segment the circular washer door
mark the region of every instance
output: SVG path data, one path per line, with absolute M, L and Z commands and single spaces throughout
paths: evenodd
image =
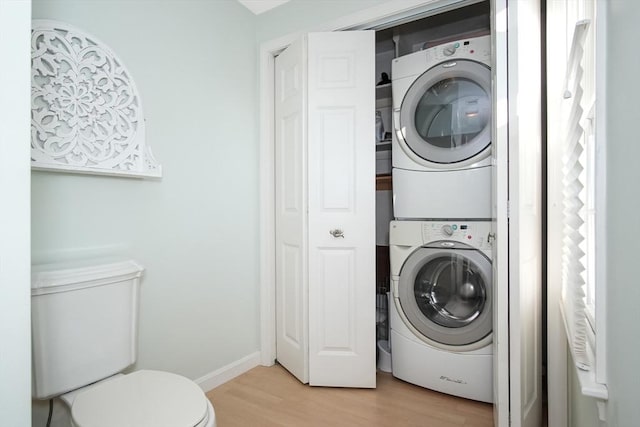
M 419 333 L 419 337 L 436 346 L 447 348 L 460 346 L 467 350 L 478 348 L 490 343 L 492 328 L 492 272 L 491 261 L 481 252 L 469 246 L 452 242 L 436 242 L 436 245 L 419 248 L 408 257 L 401 270 L 398 287 L 398 297 L 404 320 L 410 328 Z
M 429 69 L 412 84 L 402 101 L 399 122 L 401 133 L 407 147 L 428 165 L 432 163 L 444 165 L 458 164 L 465 165 L 481 160 L 489 154 L 488 149 L 491 143 L 491 82 L 490 67 L 471 60 L 460 59 L 439 64 Z

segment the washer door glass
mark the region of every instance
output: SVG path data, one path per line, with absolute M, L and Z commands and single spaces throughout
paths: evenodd
M 465 245 L 457 244 L 455 249 L 446 249 L 430 246 L 419 249 L 409 256 L 401 271 L 398 291 L 401 308 L 406 319 L 412 327 L 429 340 L 446 345 L 462 346 L 476 343 L 492 333 L 492 276 L 490 260 L 479 251 Z
M 467 258 L 457 254 L 447 254 L 435 257 L 428 262 L 419 270 L 414 281 L 414 296 L 419 309 L 428 319 L 444 327 L 457 328 L 466 326 L 479 317 L 485 306 L 487 294 L 487 285 L 474 263 Z
M 463 162 L 477 156 L 490 146 L 491 140 L 491 110 L 490 69 L 484 65 L 470 60 L 458 60 L 445 63 L 432 68 L 419 77 L 408 90 L 402 103 L 400 115 L 400 128 L 406 145 L 416 154 L 426 161 L 447 164 Z

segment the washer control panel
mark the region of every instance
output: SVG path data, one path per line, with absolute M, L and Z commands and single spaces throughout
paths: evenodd
M 445 56 L 450 56 L 454 54 L 459 47 L 460 45 L 459 43 L 455 43 L 450 45 L 445 46 L 442 50 L 442 54 Z
M 465 40 L 461 40 L 430 48 L 432 57 L 438 61 L 442 61 L 454 58 L 464 58 L 475 59 L 481 61 L 490 58 L 490 37 L 486 36 Z
M 422 225 L 422 238 L 424 245 L 434 241 L 445 240 L 454 241 L 468 244 L 480 249 L 488 249 L 491 247 L 490 238 L 491 226 L 489 222 L 460 221 L 442 222 L 424 222 Z

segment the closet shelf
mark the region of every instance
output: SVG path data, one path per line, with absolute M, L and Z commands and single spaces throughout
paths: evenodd
M 380 176 L 376 176 L 376 191 L 392 190 L 392 176 L 390 175 L 378 175 Z

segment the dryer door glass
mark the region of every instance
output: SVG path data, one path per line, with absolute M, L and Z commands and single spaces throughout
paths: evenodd
M 414 284 L 414 293 L 416 302 L 421 312 L 432 321 L 444 327 L 457 328 L 465 326 L 477 319 L 485 306 L 487 294 L 486 290 L 487 286 L 477 267 L 467 258 L 454 253 L 449 255 L 437 257 L 426 263 L 420 270 L 416 276 Z
M 418 133 L 426 143 L 445 149 L 455 150 L 473 141 L 488 124 L 491 116 L 491 99 L 484 89 L 472 80 L 461 78 L 447 78 L 436 83 L 427 90 L 421 98 L 416 108 L 415 115 L 415 125 Z
M 491 84 L 489 67 L 477 62 L 463 59 L 436 65 L 418 77 L 408 90 L 401 105 L 399 122 L 402 140 L 411 151 L 424 160 L 432 163 L 449 164 L 480 160 L 488 155 L 487 149 L 491 142 Z

